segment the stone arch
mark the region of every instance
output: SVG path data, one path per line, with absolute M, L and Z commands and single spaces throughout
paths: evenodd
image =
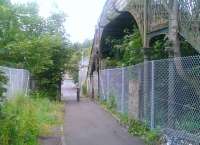
M 160 33 L 157 35 L 151 36 L 149 40 L 149 46 L 151 49 L 151 59 L 154 60 L 164 59 L 168 58 L 168 53 L 165 47 L 167 46 L 165 46 L 166 38 L 166 33 Z M 159 47 L 159 51 L 157 50 L 158 48 L 156 47 Z
M 158 58 L 154 58 L 152 55 L 152 59 L 163 59 L 168 58 L 167 55 L 168 52 L 166 51 L 164 47 L 165 47 L 164 44 L 161 48 L 160 52 L 154 52 L 153 48 L 152 48 L 154 46 L 152 46 L 155 41 L 159 40 L 164 41 L 165 38 L 166 40 L 166 36 L 168 32 L 167 30 L 165 31 L 161 31 L 158 33 L 156 34 L 155 32 L 152 36 L 152 33 L 149 37 L 149 45 L 152 49 L 152 53 L 150 54 L 155 55 L 157 54 L 155 53 L 161 53 L 159 54 L 163 57 Z M 199 55 L 198 51 L 189 43 L 185 37 L 183 37 L 179 32 L 180 47 L 181 55 L 182 57 L 189 56 Z
M 116 39 L 118 39 L 123 38 L 126 34 L 127 33 L 123 31 L 127 29 L 130 33 L 133 32 L 133 28 L 135 27 L 139 29 L 140 33 L 141 34 L 142 34 L 138 24 L 136 20 L 132 14 L 128 11 L 122 11 L 124 12 L 120 12 L 120 14 L 118 16 L 105 26 L 103 28 L 102 34 L 100 40 L 100 49 L 103 51 L 110 46 L 106 46 L 105 42 L 107 37 L 110 36 Z M 141 36 L 142 38 L 142 35 Z

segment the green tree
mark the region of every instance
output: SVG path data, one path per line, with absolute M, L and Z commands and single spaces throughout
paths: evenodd
M 17 68 L 21 68 L 28 69 L 37 81 L 37 89 L 43 91 L 48 92 L 50 97 L 55 99 L 56 96 L 59 96 L 60 92 L 60 88 L 62 77 L 66 67 L 65 64 L 67 60 L 71 57 L 70 53 L 68 36 L 64 28 L 65 16 L 63 12 L 59 12 L 52 14 L 49 18 L 45 19 L 38 15 L 38 7 L 35 3 L 31 3 L 20 5 L 11 5 L 9 1 L 1 0 L 0 3 L 0 17 L 1 21 L 0 26 L 0 65 L 9 66 Z
M 111 49 L 103 50 L 103 61 L 106 65 L 108 67 L 119 66 L 126 65 L 124 66 L 133 65 L 143 61 L 142 45 L 142 40 L 138 29 L 136 28 L 135 27 L 132 33 L 127 32 L 125 36 L 121 39 L 113 39 L 112 37 L 108 37 L 106 40 L 106 45 Z
M 1 106 L 5 99 L 5 96 L 3 94 L 6 91 L 5 85 L 7 81 L 7 78 L 5 77 L 4 72 L 0 71 L 0 109 L 1 109 Z M 0 110 L 1 111 L 1 110 Z M 0 113 L 1 113 L 1 112 Z
M 71 76 L 75 82 L 78 82 L 79 65 L 79 63 L 81 59 L 81 51 L 79 50 L 77 50 L 73 48 L 71 50 L 71 55 L 72 53 L 70 60 L 68 61 L 67 68 L 68 72 Z

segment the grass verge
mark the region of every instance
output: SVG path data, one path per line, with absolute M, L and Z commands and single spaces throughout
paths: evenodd
M 60 103 L 55 101 L 51 101 L 46 98 L 31 96 L 18 96 L 18 97 L 11 99 L 5 103 L 2 107 L 0 117 L 0 144 L 3 145 L 38 145 L 38 137 L 41 136 L 45 136 L 50 135 L 53 127 L 60 125 L 63 123 L 63 104 Z
M 113 96 L 109 97 L 109 100 L 100 102 L 102 107 L 111 113 L 119 122 L 119 123 L 128 128 L 129 135 L 130 134 L 134 136 L 138 136 L 142 138 L 145 142 L 148 145 L 160 145 L 160 141 L 159 143 L 160 138 L 159 131 L 155 130 L 151 130 L 143 123 L 137 120 L 132 119 L 134 118 L 128 118 L 130 117 L 126 114 L 123 114 L 116 111 L 116 105 L 115 100 Z
M 85 82 L 82 86 L 82 91 L 84 96 L 87 97 L 88 95 L 87 90 L 87 86 Z

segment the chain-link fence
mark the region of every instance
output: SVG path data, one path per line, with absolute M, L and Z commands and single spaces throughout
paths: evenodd
M 27 94 L 29 88 L 30 76 L 29 72 L 27 70 L 21 69 L 17 69 L 5 67 L 0 67 L 0 70 L 3 72 L 7 79 L 8 80 L 6 86 L 5 84 L 6 91 L 5 96 L 9 98 L 10 97 L 11 97 L 15 96 L 19 94 Z
M 174 145 L 184 144 L 187 145 L 191 144 L 200 145 L 200 56 L 194 56 L 192 57 L 187 57 L 152 61 L 132 66 L 119 68 L 102 70 L 100 74 L 100 96 L 101 100 L 107 100 L 111 97 L 114 97 L 116 101 L 118 111 L 129 115 L 129 116 L 144 122 L 148 124 L 152 128 L 162 129 L 167 134 L 168 140 Z

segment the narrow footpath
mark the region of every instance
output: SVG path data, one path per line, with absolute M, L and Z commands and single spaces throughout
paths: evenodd
M 65 80 L 62 87 L 63 91 L 63 99 L 65 102 L 65 114 L 64 135 L 65 145 L 144 145 L 143 141 L 135 137 L 131 137 L 124 128 L 120 126 L 118 122 L 108 113 L 95 103 L 88 100 L 80 101 L 78 104 L 76 101 L 76 91 L 75 86 L 72 81 L 73 80 Z

